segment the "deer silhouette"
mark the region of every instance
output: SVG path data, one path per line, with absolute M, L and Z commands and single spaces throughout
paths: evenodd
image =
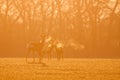
M 39 63 L 43 63 L 40 61 L 42 60 L 43 52 L 42 53 L 43 49 L 43 48 L 45 44 L 45 36 L 43 35 L 42 34 L 40 42 L 34 42 L 27 44 L 27 48 L 26 59 L 26 63 L 28 58 L 28 57 L 30 53 L 34 53 L 33 54 L 37 53 L 39 56 Z M 33 56 L 33 64 L 35 61 L 35 56 Z
M 61 42 L 57 42 L 55 46 L 55 50 L 57 54 L 57 59 L 59 60 L 63 59 L 63 52 L 64 54 L 63 48 L 64 48 L 62 43 Z

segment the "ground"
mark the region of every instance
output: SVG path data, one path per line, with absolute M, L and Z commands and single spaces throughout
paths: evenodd
M 25 58 L 0 58 L 0 80 L 120 80 L 120 59 L 71 59 L 73 58 L 66 59 L 59 61 L 55 59 L 53 59 L 50 61 L 46 60 L 46 59 L 42 61 L 47 65 L 38 64 L 34 64 L 26 63 Z

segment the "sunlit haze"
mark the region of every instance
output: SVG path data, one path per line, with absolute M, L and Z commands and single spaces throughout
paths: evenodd
M 63 46 L 64 56 L 65 57 L 69 57 L 73 58 L 77 57 L 86 58 L 120 58 L 120 5 L 120 1 L 118 0 L 0 0 L 0 57 L 25 57 L 26 52 L 27 50 L 26 45 L 32 43 L 36 43 L 40 42 L 41 38 L 41 34 L 45 34 L 46 38 L 46 43 L 44 44 L 48 44 L 50 40 L 54 40 L 55 44 L 57 42 L 58 47 L 59 46 Z M 55 53 L 55 51 L 53 51 L 53 56 Z

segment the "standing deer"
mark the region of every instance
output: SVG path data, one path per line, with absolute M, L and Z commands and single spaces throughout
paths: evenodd
M 28 56 L 31 52 L 33 54 L 38 53 L 39 57 L 39 63 L 41 63 L 43 53 L 42 52 L 45 42 L 45 35 L 41 35 L 41 39 L 40 42 L 36 43 L 35 42 L 33 43 L 29 43 L 27 46 L 26 60 L 27 63 L 27 60 Z M 35 57 L 33 55 L 33 64 L 35 61 Z
M 58 60 L 63 59 L 63 44 L 60 42 L 55 41 L 53 38 L 48 38 L 47 42 L 44 47 L 43 50 L 43 54 L 46 55 L 47 55 L 49 61 L 50 60 L 51 60 L 52 56 L 52 52 L 53 54 L 55 52 L 57 56 L 57 58 Z
M 63 59 L 63 51 L 64 53 L 63 48 L 63 44 L 61 42 L 57 42 L 55 46 L 55 48 L 57 55 L 57 59 L 59 60 Z
M 52 39 L 50 40 L 49 41 L 46 45 L 45 50 L 44 51 L 46 55 L 47 53 L 48 59 L 49 61 L 52 57 L 52 55 L 54 48 L 54 40 Z

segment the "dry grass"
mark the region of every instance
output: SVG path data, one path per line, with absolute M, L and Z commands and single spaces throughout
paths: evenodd
M 44 60 L 44 63 L 46 63 L 46 65 L 36 64 L 30 64 L 26 63 L 24 58 L 1 58 L 0 61 L 0 80 L 120 80 L 120 60 L 118 59 L 111 60 L 109 59 L 65 59 L 61 61 L 53 60 L 50 61 Z

